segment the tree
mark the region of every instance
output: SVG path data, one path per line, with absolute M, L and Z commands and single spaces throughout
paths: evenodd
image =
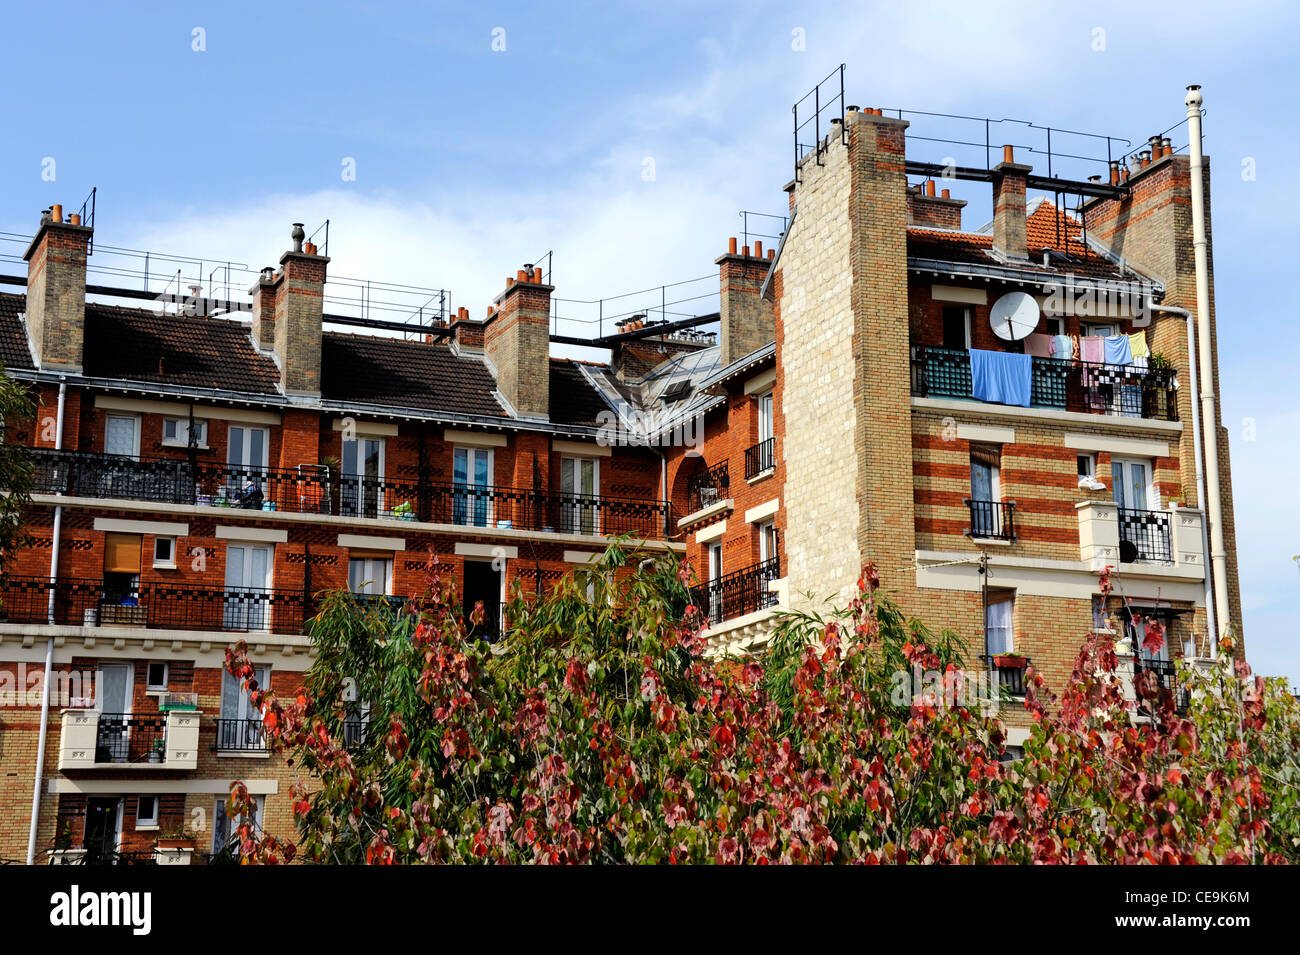
M 245 646 L 231 649 L 226 664 L 264 706 L 268 745 L 289 757 L 301 779 L 292 786 L 297 831 L 290 838 L 238 827 L 244 861 L 525 863 L 1050 862 L 1293 862 L 1298 855 L 1295 788 L 1300 725 L 1295 701 L 1226 658 L 1209 675 L 1183 674 L 1196 683 L 1190 715 L 1179 715 L 1172 694 L 1140 679 L 1127 700 L 1114 648 L 1093 638 L 1081 650 L 1070 689 L 1054 699 L 1031 669 L 1026 707 L 1036 723 L 1021 759 L 1009 761 L 1000 722 L 981 712 L 980 701 L 949 692 L 966 677 L 961 640 L 907 620 L 879 591 L 874 569 L 865 567 L 856 598 L 838 613 L 787 615 L 766 651 L 753 657 L 718 660 L 705 656 L 698 615 L 687 601 L 688 567 L 614 546 L 583 580 L 565 580 L 547 598 L 529 604 L 517 592 L 507 608 L 509 635 L 498 647 L 466 639 L 455 592 L 431 557 L 427 594 L 399 612 L 389 605 L 359 605 L 347 594 L 329 594 L 309 630 L 318 655 L 295 697 L 282 699 L 256 686 Z M 231 810 L 251 819 L 246 789 L 234 786 Z M 921 693 L 898 674 L 927 673 Z M 1137 703 L 1154 716 L 1135 723 Z
M 23 542 L 22 525 L 26 508 L 29 504 L 32 485 L 32 464 L 30 450 L 20 442 L 9 440 L 9 432 L 14 422 L 29 419 L 34 415 L 33 406 L 26 389 L 8 376 L 0 365 L 0 572 L 7 568 L 15 552 Z

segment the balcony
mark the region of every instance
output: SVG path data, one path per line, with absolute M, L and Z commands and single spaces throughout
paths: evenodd
M 244 510 L 391 519 L 472 526 L 595 535 L 633 534 L 657 538 L 667 535 L 670 505 L 664 501 L 568 493 L 543 489 L 339 476 L 313 465 L 295 469 L 249 468 L 175 458 L 137 458 L 97 453 L 34 448 L 33 492 Z
M 724 461 L 709 468 L 692 477 L 687 483 L 688 507 L 690 513 L 694 513 L 726 499 L 730 489 L 728 463 Z
M 1079 521 L 1081 558 L 1093 570 L 1099 571 L 1107 566 L 1150 568 L 1147 572 L 1165 574 L 1197 580 L 1203 579 L 1205 564 L 1201 511 L 1192 508 L 1172 507 L 1166 510 L 1138 510 L 1123 508 L 1105 500 L 1075 503 Z
M 135 769 L 192 770 L 197 767 L 198 735 L 201 713 L 190 709 L 138 714 L 104 713 L 91 709 L 69 709 L 61 711 L 62 729 L 60 737 L 59 770 L 92 769 Z
M 143 582 L 127 594 L 106 587 L 101 580 L 60 578 L 52 585 L 48 578 L 10 575 L 0 583 L 0 622 L 93 627 L 128 627 L 147 629 L 302 634 L 305 623 L 315 612 L 312 602 L 302 589 L 259 589 Z
M 1034 356 L 1032 360 L 1031 407 L 1075 412 L 1173 421 L 1178 419 L 1176 372 L 1171 368 L 1149 369 Z M 918 346 L 911 349 L 911 393 L 913 397 L 972 400 L 970 357 L 968 351 Z
M 771 471 L 775 468 L 775 437 L 770 437 L 745 450 L 745 477 L 749 480 Z
M 1009 542 L 1016 540 L 1014 517 L 1015 501 L 990 501 L 966 499 L 964 503 L 970 511 L 970 526 L 966 533 L 975 540 L 995 540 Z
M 1137 656 L 1132 661 L 1135 680 L 1141 679 L 1145 673 L 1150 682 L 1149 689 L 1154 689 L 1160 697 L 1166 691 L 1172 694 L 1175 710 L 1178 715 L 1186 715 L 1190 700 L 1190 688 L 1178 682 L 1175 664 L 1171 660 L 1147 659 Z M 1149 699 L 1140 704 L 1138 712 L 1153 716 L 1152 710 L 1158 710 Z
M 261 719 L 242 719 L 220 718 L 215 721 L 216 725 L 216 736 L 212 750 L 224 754 L 238 754 L 261 755 L 267 752 L 264 726 Z
M 779 557 L 768 560 L 728 574 L 691 589 L 691 600 L 710 626 L 773 606 L 777 603 L 777 595 L 771 592 L 769 585 L 781 577 Z

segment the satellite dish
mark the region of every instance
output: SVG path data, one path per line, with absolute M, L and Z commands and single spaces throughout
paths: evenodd
M 1032 296 L 1024 292 L 1010 292 L 999 297 L 990 309 L 990 323 L 996 336 L 1007 341 L 1021 340 L 1030 334 L 1038 325 L 1040 314 L 1039 306 Z

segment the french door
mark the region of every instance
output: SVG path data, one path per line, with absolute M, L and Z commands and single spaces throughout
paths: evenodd
M 95 691 L 96 707 L 100 713 L 97 727 L 96 762 L 126 762 L 129 758 L 130 715 L 132 708 L 132 695 L 134 679 L 134 667 L 126 664 L 102 664 L 98 669 Z
M 598 496 L 599 480 L 599 463 L 598 459 L 565 457 L 561 459 L 561 532 L 593 535 L 600 533 Z
M 232 543 L 226 545 L 225 596 L 223 627 L 227 630 L 265 631 L 270 629 L 270 601 L 269 586 L 271 563 L 271 548 L 265 545 Z
M 110 415 L 106 419 L 105 442 L 105 450 L 107 454 L 134 457 L 139 455 L 139 420 L 136 416 Z
M 269 433 L 268 429 L 231 425 L 228 430 L 227 469 L 227 497 L 236 500 L 249 507 L 260 507 L 266 494 L 266 477 L 269 455 Z
M 1130 510 L 1149 510 L 1151 466 L 1149 461 L 1119 458 L 1112 458 L 1113 500 L 1119 507 Z
M 456 447 L 453 453 L 453 523 L 490 526 L 493 521 L 491 490 L 493 469 L 493 458 L 491 449 Z
M 343 441 L 342 471 L 343 475 L 342 488 L 343 514 L 377 518 L 384 509 L 384 496 L 383 492 L 385 445 L 383 439 L 359 437 Z

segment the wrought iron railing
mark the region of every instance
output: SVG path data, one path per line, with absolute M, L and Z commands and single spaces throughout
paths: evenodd
M 781 577 L 779 556 L 722 576 L 691 589 L 692 602 L 711 625 L 775 605 L 778 596 L 771 592 L 768 585 Z
M 1029 657 L 1016 657 L 1014 662 L 1008 661 L 999 662 L 999 656 L 995 655 L 990 659 L 996 672 L 1000 688 L 1012 697 L 1020 697 L 1025 695 L 1025 674 L 1029 661 Z
M 1133 365 L 1115 365 L 1035 356 L 1032 360 L 1031 407 L 1164 420 L 1178 420 L 1176 372 L 1169 367 L 1143 368 Z M 973 399 L 969 351 L 917 345 L 911 349 L 911 394 L 916 397 Z
M 107 586 L 100 580 L 61 578 L 52 584 L 46 577 L 7 575 L 0 584 L 0 621 L 75 626 L 130 627 L 157 629 L 269 632 L 301 634 L 306 621 L 314 614 L 313 603 L 301 589 L 266 589 L 144 582 L 126 592 Z M 55 595 L 51 609 L 50 594 Z
M 973 538 L 995 539 L 1012 541 L 1016 539 L 1014 517 L 1015 501 L 990 501 L 967 499 L 963 501 L 970 511 L 970 527 L 968 533 Z
M 350 750 L 365 745 L 367 738 L 369 720 L 356 719 L 343 721 L 343 735 L 345 747 Z
M 1156 689 L 1168 691 L 1172 694 L 1176 713 L 1186 715 L 1190 701 L 1190 688 L 1178 682 L 1175 663 L 1168 660 L 1143 658 L 1139 655 L 1134 658 L 1134 666 L 1135 678 L 1146 672 L 1153 675 Z
M 772 436 L 745 450 L 745 467 L 746 479 L 750 479 L 774 468 L 776 463 L 775 452 L 775 437 Z
M 284 469 L 234 466 L 179 458 L 149 458 L 34 448 L 34 492 L 239 509 L 397 519 L 461 525 L 611 535 L 627 533 L 658 537 L 668 532 L 669 506 L 666 501 L 489 485 L 394 480 L 381 478 L 332 475 L 321 468 Z
M 266 747 L 265 728 L 261 719 L 220 718 L 215 721 L 216 727 L 216 736 L 213 748 L 220 752 L 263 752 Z
M 1171 512 L 1117 508 L 1118 516 L 1121 564 L 1135 562 L 1173 564 L 1173 557 L 1171 538 Z
M 166 714 L 138 714 L 102 713 L 98 719 L 95 753 L 95 763 L 163 763 L 165 759 L 166 731 Z
M 687 482 L 688 507 L 691 512 L 700 510 L 726 498 L 729 491 L 729 469 L 728 462 L 724 461 L 714 465 L 694 476 Z

